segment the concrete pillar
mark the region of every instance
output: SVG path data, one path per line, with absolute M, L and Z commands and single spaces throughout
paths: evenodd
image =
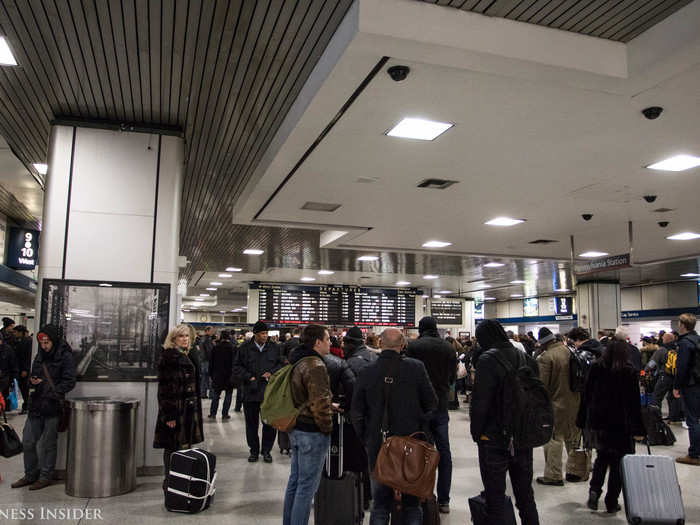
M 169 285 L 169 326 L 177 323 L 177 292 L 180 207 L 183 165 L 183 140 L 176 136 L 57 125 L 51 129 L 48 160 L 49 169 L 45 194 L 39 267 L 39 291 L 36 309 L 47 323 L 47 305 L 42 300 L 44 280 L 51 279 L 74 281 L 109 282 Z M 157 408 L 155 370 L 149 370 L 139 380 L 117 381 L 113 379 L 80 381 L 68 397 L 99 396 L 121 396 L 139 399 L 140 403 L 137 419 L 137 466 L 142 474 L 146 468 L 162 465 L 162 453 L 152 448 Z M 65 467 L 65 435 L 59 443 L 58 470 Z M 80 350 L 73 341 L 74 356 Z
M 599 330 L 614 329 L 621 324 L 621 296 L 619 283 L 609 282 L 594 282 L 583 282 L 577 285 L 577 298 L 576 302 L 579 326 L 588 329 L 594 339 Z

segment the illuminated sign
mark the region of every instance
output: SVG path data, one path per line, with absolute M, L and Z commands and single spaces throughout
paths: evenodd
M 557 297 L 555 300 L 555 315 L 569 315 L 573 314 L 573 297 Z
M 9 267 L 20 270 L 30 270 L 34 269 L 38 261 L 39 237 L 39 232 L 35 230 L 31 230 L 11 227 L 9 230 L 9 240 L 7 243 L 7 252 L 6 263 Z

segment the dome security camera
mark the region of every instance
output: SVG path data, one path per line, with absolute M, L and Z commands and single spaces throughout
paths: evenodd
M 388 68 L 387 72 L 394 81 L 399 82 L 405 80 L 410 72 L 410 68 L 408 66 L 400 65 L 396 65 Z
M 657 196 L 655 195 L 646 195 L 643 197 L 646 202 L 651 203 L 655 202 L 657 198 Z
M 664 228 L 666 228 L 669 224 L 669 222 L 667 221 L 659 221 L 658 223 L 659 227 Z
M 658 106 L 653 106 L 642 109 L 642 113 L 646 119 L 650 120 L 654 120 L 658 118 L 663 112 L 663 108 Z
M 594 214 L 585 213 L 583 215 L 582 213 L 582 217 L 585 221 L 589 221 L 592 219 L 593 215 Z

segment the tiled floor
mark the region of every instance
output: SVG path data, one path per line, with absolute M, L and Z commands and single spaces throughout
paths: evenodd
M 169 513 L 164 510 L 160 477 L 139 478 L 137 489 L 130 494 L 106 499 L 83 499 L 66 496 L 62 483 L 31 493 L 25 489 L 10 489 L 9 484 L 22 475 L 22 458 L 0 459 L 0 470 L 3 480 L 0 486 L 0 522 L 57 523 L 54 519 L 41 519 L 41 510 L 60 508 L 99 510 L 103 520 L 64 520 L 59 523 L 87 524 L 91 521 L 109 524 L 123 524 L 198 523 L 234 525 L 279 525 L 281 521 L 283 495 L 289 470 L 290 459 L 274 451 L 274 464 L 257 463 L 249 464 L 246 460 L 248 453 L 245 443 L 243 415 L 232 412 L 232 419 L 225 423 L 220 420 L 205 423 L 206 448 L 217 455 L 218 468 L 217 493 L 214 505 L 204 513 L 192 516 Z M 442 525 L 464 525 L 471 522 L 466 506 L 466 499 L 481 490 L 475 446 L 468 437 L 468 417 L 465 407 L 451 414 L 451 435 L 454 466 L 451 515 L 443 515 Z M 606 525 L 625 523 L 624 512 L 614 516 L 589 511 L 583 504 L 587 496 L 587 484 L 568 484 L 562 488 L 534 486 L 542 525 L 558 524 L 575 525 L 600 523 Z M 700 467 L 676 465 L 683 492 L 688 524 L 700 524 Z M 675 447 L 656 448 L 656 453 L 676 456 L 684 453 L 688 444 L 687 431 L 673 426 L 679 440 Z M 6 520 L 5 516 L 13 508 L 34 511 L 34 520 Z M 542 450 L 535 450 L 535 475 L 541 474 L 543 467 Z M 10 421 L 20 433 L 24 417 L 14 416 Z

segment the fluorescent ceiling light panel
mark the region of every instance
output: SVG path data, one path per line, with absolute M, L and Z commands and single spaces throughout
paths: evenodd
M 312 277 L 303 277 L 302 276 L 301 281 L 309 282 L 317 280 L 316 279 Z
M 243 251 L 243 254 L 250 255 L 260 255 L 264 253 L 264 250 L 256 249 L 247 249 Z
M 700 234 L 692 232 L 685 232 L 677 234 L 666 237 L 668 240 L 692 240 L 700 238 Z
M 700 274 L 696 273 L 685 273 L 687 274 L 682 274 L 681 277 L 694 277 L 692 278 L 700 277 Z
M 492 262 L 491 262 L 489 263 L 484 264 L 484 267 L 489 268 L 493 268 L 506 266 L 505 265 L 504 263 Z
M 356 259 L 359 261 L 375 261 L 379 260 L 379 257 L 377 256 L 365 255 L 366 256 L 361 256 Z
M 48 165 L 46 164 L 38 163 L 34 163 L 33 166 L 37 172 L 43 175 L 46 175 L 48 171 Z
M 556 289 L 553 291 L 558 292 L 568 292 L 571 290 L 566 288 L 562 288 L 560 289 Z
M 217 277 L 222 278 L 231 278 L 232 276 L 231 274 L 223 273 L 217 275 L 219 276 Z
M 207 288 L 206 289 L 206 290 L 211 291 L 215 291 L 218 289 L 214 287 L 209 287 Z
M 396 126 L 386 133 L 388 136 L 411 139 L 426 140 L 430 141 L 435 139 L 450 128 L 455 124 L 427 120 L 418 118 L 405 118 L 400 122 Z
M 202 298 L 195 298 L 195 301 L 200 302 L 204 301 L 204 299 Z
M 452 291 L 448 290 L 443 290 L 439 292 L 442 294 L 449 294 L 453 293 Z
M 609 255 L 609 253 L 605 252 L 593 251 L 589 251 L 587 252 L 582 253 L 578 256 L 586 258 L 594 258 L 603 257 Z
M 523 280 L 514 280 L 509 283 L 511 284 L 524 284 L 527 282 Z
M 400 286 L 407 286 L 411 284 L 410 282 L 406 281 L 399 281 L 395 283 L 397 284 L 395 285 Z
M 422 247 L 429 248 L 441 248 L 446 247 L 452 245 L 452 243 L 450 242 L 437 241 L 433 240 L 435 241 L 429 241 L 425 243 L 422 244 Z
M 520 298 L 524 296 L 521 294 L 511 294 L 510 297 L 516 298 Z
M 440 299 L 442 298 L 441 295 L 437 294 L 436 294 L 432 297 L 435 299 Z
M 515 219 L 507 217 L 498 217 L 483 223 L 491 226 L 496 226 L 507 227 L 517 225 L 526 221 L 523 219 Z
M 647 166 L 648 169 L 675 172 L 682 171 L 700 166 L 700 157 L 685 154 L 681 154 L 669 158 L 651 165 Z
M 437 275 L 432 275 L 428 274 L 430 275 L 425 275 L 424 274 L 423 279 L 430 280 L 434 279 L 438 279 L 440 277 Z
M 497 298 L 491 297 L 484 297 L 485 302 L 486 301 L 494 300 Z
M 111 287 L 114 285 L 107 283 L 100 283 L 99 286 L 102 287 Z
M 241 272 L 242 270 L 241 268 L 233 267 L 229 267 L 224 271 L 229 272 Z
M 198 295 L 201 297 L 210 297 L 210 294 L 206 293 L 202 293 Z
M 326 270 L 319 270 L 318 273 L 320 275 L 331 275 L 335 273 L 334 271 Z
M 210 286 L 222 286 L 223 283 L 221 282 L 210 282 Z
M 0 65 L 15 66 L 17 65 L 16 59 L 13 55 L 5 38 L 0 36 Z

